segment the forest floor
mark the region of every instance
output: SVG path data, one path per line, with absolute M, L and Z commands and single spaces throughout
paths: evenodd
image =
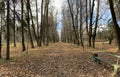
M 90 48 L 84 48 L 84 51 L 82 47 L 78 47 L 74 45 L 62 43 L 55 43 L 57 44 L 52 44 L 49 46 L 44 46 L 40 48 L 30 49 L 29 48 L 28 52 L 23 52 L 17 51 L 17 48 L 15 49 L 16 51 L 11 52 L 11 60 L 9 61 L 5 61 L 4 59 L 0 59 L 0 77 L 112 77 L 113 75 L 113 67 L 105 65 L 106 64 L 98 64 L 92 61 L 92 57 L 93 53 L 100 52 L 101 52 L 101 46 L 99 45 L 98 44 L 96 49 Z M 108 50 L 115 51 L 117 50 L 115 46 L 113 45 L 111 46 L 107 44 L 105 45 L 104 45 L 102 49 L 104 50 Z

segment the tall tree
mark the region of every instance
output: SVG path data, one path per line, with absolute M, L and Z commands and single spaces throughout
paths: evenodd
M 70 2 L 70 0 L 67 0 L 69 7 L 72 20 L 72 24 L 75 36 L 75 38 L 77 41 L 77 45 L 80 45 L 79 39 L 78 35 L 76 31 L 77 31 L 75 25 L 73 12 Z
M 48 13 L 49 9 L 48 11 L 49 7 L 49 0 L 47 0 L 45 5 L 46 7 L 46 46 L 50 45 L 49 44 L 49 28 L 48 17 Z
M 89 47 L 93 46 L 92 45 L 91 42 L 92 44 L 92 27 L 93 23 L 92 25 L 93 21 L 93 17 L 94 5 L 95 0 L 92 1 L 92 7 L 91 4 L 91 0 L 89 0 L 89 4 L 90 12 L 90 19 L 89 30 L 89 34 L 88 32 L 89 36 Z
M 31 6 L 31 4 L 29 4 L 30 8 L 29 6 L 30 13 L 32 24 L 33 33 L 38 47 L 39 45 L 38 39 L 39 33 L 38 35 L 36 34 L 35 25 L 33 20 L 33 16 Z
M 112 20 L 110 23 L 109 21 L 108 28 L 108 33 L 107 37 L 110 45 L 111 45 L 114 38 L 115 38 L 115 34 L 113 26 L 114 24 Z
M 25 51 L 26 50 L 24 37 L 24 26 L 23 21 L 25 20 L 23 20 L 24 8 L 24 0 L 21 0 L 21 21 L 22 33 L 22 51 Z
M 37 29 L 37 33 L 39 37 L 39 29 L 38 18 L 38 0 L 36 0 L 36 17 Z
M 88 0 L 86 0 L 86 32 L 88 36 Z
M 5 1 L 3 0 L 0 2 L 0 12 L 1 18 L 0 31 L 0 58 L 2 58 L 2 35 L 3 31 L 2 33 L 3 29 L 2 30 L 3 26 L 3 20 L 5 20 Z
M 43 8 L 44 0 L 42 0 L 41 5 L 41 22 L 40 33 L 39 46 L 42 46 L 42 42 L 43 34 Z
M 96 34 L 98 23 L 99 14 L 99 10 L 100 0 L 98 0 L 97 3 L 97 13 L 96 11 L 97 15 L 96 13 L 96 19 L 94 31 L 92 37 L 93 44 L 93 48 L 95 48 L 95 42 Z
M 1 54 L 2 49 L 1 51 L 2 47 L 2 16 L 1 14 L 1 19 L 0 32 L 0 58 L 2 58 L 2 52 Z
M 79 2 L 81 1 L 77 0 L 76 1 L 76 9 L 75 22 L 75 26 L 78 37 L 79 39 L 79 34 L 78 36 L 79 32 L 79 28 L 78 30 L 79 26 L 79 23 L 78 25 L 79 21 Z M 68 34 L 67 33 L 67 35 L 68 35 Z M 76 40 L 77 40 L 77 39 L 76 38 Z
M 26 9 L 27 7 L 27 19 L 26 17 L 27 21 L 27 24 L 29 36 L 30 41 L 31 45 L 31 48 L 34 48 L 34 46 L 31 33 L 30 26 L 30 2 L 31 1 L 27 0 Z
M 10 58 L 10 20 L 9 22 L 10 18 L 10 5 L 9 0 L 7 0 L 7 39 L 6 52 L 6 60 L 9 60 Z
M 15 14 L 16 8 L 16 0 L 13 0 L 13 6 L 14 10 L 13 15 L 14 16 L 13 19 L 13 28 L 14 40 L 14 47 L 16 47 L 16 35 L 15 31 L 16 27 L 15 28 L 16 24 L 15 26 L 16 22 L 15 16 L 16 18 Z
M 2 33 L 3 21 L 4 19 L 3 15 L 5 15 L 5 5 L 4 0 L 2 0 L 0 3 L 0 8 L 1 12 L 0 10 L 1 18 L 0 31 L 0 58 L 2 58 Z
M 113 5 L 114 7 L 113 0 L 109 0 L 109 3 L 111 12 L 113 23 L 114 23 L 113 28 L 114 28 L 117 39 L 118 47 L 120 51 L 120 28 L 117 22 L 115 13 L 114 9 Z
M 83 13 L 82 15 L 83 12 L 82 7 L 83 9 L 82 0 L 80 0 L 80 38 L 81 46 L 85 47 L 84 46 L 83 41 L 83 26 L 82 28 L 83 24 L 83 20 L 82 22 L 83 18 Z

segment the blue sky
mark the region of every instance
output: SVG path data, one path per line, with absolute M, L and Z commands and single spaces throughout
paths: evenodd
M 59 35 L 61 35 L 62 23 L 62 6 L 65 0 L 53 0 L 53 4 L 55 7 L 55 12 L 59 13 L 57 15 L 57 20 L 58 24 L 57 22 L 57 28 Z
M 107 24 L 109 19 L 111 19 L 111 14 L 110 9 L 107 9 L 105 13 L 102 17 L 102 19 L 98 22 L 101 24 Z
M 57 29 L 59 34 L 60 35 L 61 35 L 62 25 L 62 14 L 60 12 L 57 17 L 58 17 Z

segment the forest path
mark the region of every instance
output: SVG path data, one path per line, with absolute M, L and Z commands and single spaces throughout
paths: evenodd
M 92 59 L 92 54 L 91 52 L 83 51 L 82 48 L 78 48 L 77 46 L 68 44 L 60 43 L 55 43 L 57 44 L 53 44 L 47 47 L 43 47 L 30 50 L 29 50 L 27 54 L 26 52 L 14 59 L 7 63 L 4 63 L 0 64 L 0 77 L 112 77 L 112 73 L 113 73 L 110 69 L 106 68 L 105 68 L 101 65 L 99 65 L 93 62 Z

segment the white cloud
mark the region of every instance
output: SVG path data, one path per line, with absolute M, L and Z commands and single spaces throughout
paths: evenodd
M 65 0 L 54 0 L 52 1 L 53 5 L 59 14 L 60 13 L 62 12 L 62 5 L 64 1 Z

